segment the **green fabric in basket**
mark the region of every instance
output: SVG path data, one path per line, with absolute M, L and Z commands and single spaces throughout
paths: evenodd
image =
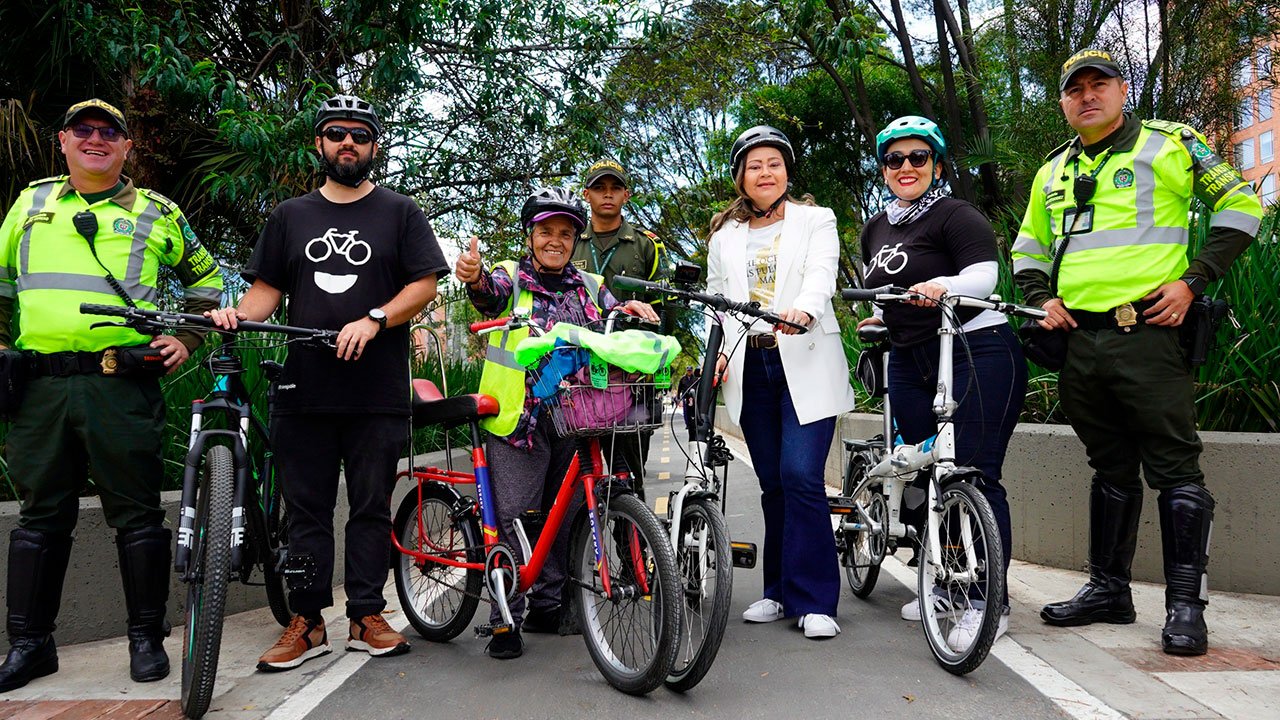
M 612 365 L 625 371 L 652 374 L 664 367 L 668 367 L 681 350 L 681 344 L 676 338 L 647 331 L 632 329 L 605 335 L 568 323 L 558 323 L 545 335 L 538 337 L 529 337 L 519 342 L 515 349 L 515 360 L 525 367 L 531 367 L 554 348 L 557 338 L 575 346 L 586 348 Z

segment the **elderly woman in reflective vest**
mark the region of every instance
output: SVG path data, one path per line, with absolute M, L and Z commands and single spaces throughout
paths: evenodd
M 469 251 L 460 256 L 455 269 L 456 278 L 467 285 L 468 298 L 482 314 L 494 318 L 519 308 L 527 310 L 530 318 L 545 330 L 562 321 L 584 326 L 599 323 L 608 312 L 618 305 L 656 323 L 659 317 L 649 305 L 635 300 L 621 305 L 603 285 L 600 276 L 581 272 L 569 263 L 576 238 L 586 225 L 586 212 L 579 200 L 561 187 L 540 188 L 527 199 L 521 211 L 521 225 L 529 231 L 529 252 L 517 261 L 506 260 L 485 270 L 474 238 Z M 528 334 L 527 328 L 492 334 L 479 390 L 500 400 L 501 414 L 482 423 L 492 439 L 487 445 L 501 543 L 518 548 L 512 520 L 527 509 L 548 510 L 576 449 L 574 440 L 558 437 L 550 422 L 538 422 L 537 399 L 527 391 L 525 371 L 510 358 L 516 344 Z M 519 594 L 511 603 L 515 631 L 494 636 L 486 651 L 492 657 L 504 660 L 521 656 L 523 649 L 522 629 L 531 632 L 558 632 L 561 628 L 561 590 L 565 580 L 569 523 L 563 525 L 539 579 L 529 591 L 527 616 L 525 597 Z M 569 509 L 570 518 L 582 500 L 580 492 Z M 500 621 L 496 604 L 491 611 L 491 622 Z

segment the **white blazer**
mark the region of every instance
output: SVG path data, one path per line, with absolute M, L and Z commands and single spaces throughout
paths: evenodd
M 796 308 L 807 313 L 815 320 L 806 334 L 777 336 L 786 379 L 799 422 L 805 424 L 853 410 L 855 396 L 850 385 L 848 366 L 831 300 L 835 291 L 839 250 L 834 213 L 830 209 L 787 202 L 784 219 L 779 225 L 781 235 L 775 287 L 776 309 Z M 749 299 L 746 252 L 749 224 L 729 221 L 708 240 L 708 291 L 738 302 Z M 739 423 L 742 411 L 745 342 L 738 344 L 749 328 L 729 318 L 725 325 L 725 353 L 738 348 L 729 358 L 728 376 L 721 389 L 732 421 Z M 770 330 L 769 324 L 756 320 L 757 329 Z

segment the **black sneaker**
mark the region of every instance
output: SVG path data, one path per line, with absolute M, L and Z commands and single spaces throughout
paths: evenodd
M 520 657 L 523 653 L 524 644 L 519 630 L 494 635 L 486 647 L 486 652 L 492 659 L 514 659 Z
M 527 632 L 538 634 L 553 634 L 559 631 L 561 614 L 560 606 L 553 606 L 548 608 L 531 608 L 525 615 L 521 629 Z

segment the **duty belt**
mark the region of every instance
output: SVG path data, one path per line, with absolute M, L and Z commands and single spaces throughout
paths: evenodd
M 1144 312 L 1152 306 L 1153 302 L 1135 301 L 1120 305 L 1110 310 L 1098 312 L 1068 309 L 1071 316 L 1076 322 L 1079 328 L 1085 330 L 1112 330 L 1124 334 L 1132 333 L 1147 322 Z
M 84 374 L 104 374 L 103 358 L 106 351 L 90 352 L 74 351 L 47 354 L 32 352 L 27 353 L 29 367 L 32 377 L 56 376 L 61 377 Z

